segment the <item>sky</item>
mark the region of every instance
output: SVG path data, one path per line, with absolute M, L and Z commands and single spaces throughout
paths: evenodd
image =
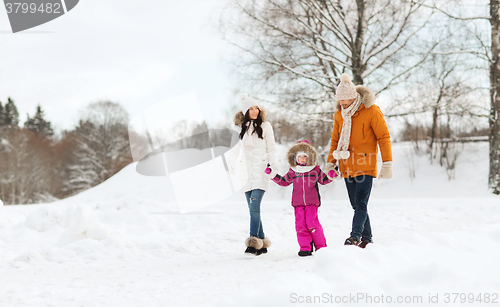
M 4 105 L 10 96 L 17 105 L 22 125 L 26 119 L 26 114 L 34 115 L 37 105 L 41 104 L 47 119 L 51 122 L 56 131 L 71 129 L 77 125 L 81 111 L 90 103 L 106 99 L 123 105 L 132 118 L 149 107 L 180 95 L 195 94 L 204 117 L 208 122 L 215 123 L 224 117 L 231 105 L 230 67 L 223 59 L 229 49 L 216 30 L 218 11 L 226 2 L 218 0 L 191 1 L 155 0 L 143 3 L 127 0 L 81 0 L 75 8 L 64 15 L 43 25 L 17 33 L 12 33 L 5 7 L 0 7 L 0 99 Z

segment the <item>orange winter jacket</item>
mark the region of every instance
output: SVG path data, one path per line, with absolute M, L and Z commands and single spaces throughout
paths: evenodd
M 373 92 L 364 86 L 357 86 L 356 89 L 361 96 L 363 102 L 358 110 L 352 117 L 352 127 L 349 147 L 350 157 L 339 161 L 339 167 L 340 175 L 345 178 L 366 175 L 377 177 L 377 167 L 378 147 L 379 145 L 383 162 L 392 161 L 392 154 L 390 136 L 383 114 L 378 106 L 373 104 L 375 98 Z M 327 159 L 327 163 L 337 163 L 332 154 L 335 149 L 336 151 L 342 128 L 343 118 L 337 101 L 337 111 L 334 116 L 334 127 L 332 133 L 330 150 Z

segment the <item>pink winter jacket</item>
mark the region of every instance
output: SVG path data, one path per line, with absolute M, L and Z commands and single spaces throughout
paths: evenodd
M 320 205 L 320 197 L 318 183 L 323 185 L 332 182 L 320 168 L 317 164 L 317 153 L 313 146 L 306 140 L 299 142 L 290 148 L 287 154 L 287 159 L 291 168 L 289 170 L 284 176 L 277 175 L 271 180 L 282 186 L 287 186 L 293 183 L 292 206 L 297 207 L 297 206 Z M 299 152 L 307 153 L 308 157 L 307 166 L 298 166 L 295 160 L 296 156 Z
M 320 168 L 317 164 L 312 170 L 304 172 L 299 172 L 300 167 L 290 168 L 285 176 L 276 175 L 272 180 L 282 186 L 287 186 L 293 183 L 292 202 L 292 207 L 314 205 L 318 206 L 321 204 L 318 183 L 323 185 L 332 182 Z

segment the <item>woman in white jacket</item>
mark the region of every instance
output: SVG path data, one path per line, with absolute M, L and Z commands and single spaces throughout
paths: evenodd
M 271 243 L 269 239 L 265 237 L 260 214 L 260 206 L 264 193 L 269 187 L 270 178 L 274 177 L 278 168 L 277 152 L 273 130 L 271 125 L 267 120 L 267 111 L 261 107 L 257 101 L 246 94 L 241 94 L 240 98 L 241 106 L 241 111 L 236 114 L 235 119 L 235 123 L 239 128 L 239 140 L 235 147 L 232 149 L 233 157 L 228 159 L 229 171 L 240 180 L 240 184 L 245 192 L 250 214 L 250 235 L 245 242 L 247 248 L 244 252 L 258 255 L 266 252 Z M 274 172 L 268 175 L 265 174 L 265 169 L 269 165 Z

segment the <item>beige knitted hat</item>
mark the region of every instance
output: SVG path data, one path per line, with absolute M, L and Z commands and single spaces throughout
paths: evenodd
M 344 73 L 345 74 L 342 74 L 340 79 L 341 81 L 337 88 L 335 97 L 337 101 L 342 100 L 346 100 L 350 99 L 357 98 L 357 94 L 355 85 L 351 82 L 351 80 L 350 76 Z

